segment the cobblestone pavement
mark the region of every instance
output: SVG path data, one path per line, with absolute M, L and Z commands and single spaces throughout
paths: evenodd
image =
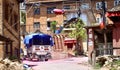
M 88 58 L 86 57 L 73 57 L 71 58 L 62 59 L 56 60 L 50 60 L 46 62 L 45 61 L 41 62 L 35 62 L 27 61 L 23 61 L 23 63 L 30 65 L 31 65 L 34 70 L 92 70 L 92 69 L 88 64 Z

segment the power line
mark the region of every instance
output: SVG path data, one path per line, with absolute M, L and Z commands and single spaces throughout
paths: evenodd
M 33 3 L 26 2 L 26 6 L 28 3 L 28 5 L 31 4 L 31 7 L 29 8 L 30 7 L 26 7 L 30 9 L 27 10 L 26 9 L 26 13 L 29 13 L 32 9 L 33 11 L 33 9 L 35 6 L 35 4 L 39 4 L 38 8 L 39 7 L 42 6 L 46 6 L 47 8 L 47 5 L 42 3 L 39 1 L 35 2 L 31 2 Z M 74 3 L 78 2 L 77 3 L 80 1 L 69 1 L 63 0 L 65 1 L 61 0 L 64 2 L 66 2 L 65 5 L 68 5 L 66 4 L 67 2 L 70 3 L 68 2 Z M 39 10 L 42 12 L 46 12 L 48 11 L 41 9 L 43 10 Z M 32 13 L 28 15 L 33 15 L 33 13 Z M 54 2 L 53 1 L 53 3 L 54 3 Z M 56 4 L 56 3 L 55 2 L 55 4 Z M 63 5 L 64 5 L 64 4 L 63 3 Z M 63 10 L 63 7 L 62 8 Z

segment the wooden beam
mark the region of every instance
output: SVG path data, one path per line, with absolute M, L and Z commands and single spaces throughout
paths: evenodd
M 4 36 L 0 35 L 0 41 L 13 41 L 11 39 L 7 38 Z

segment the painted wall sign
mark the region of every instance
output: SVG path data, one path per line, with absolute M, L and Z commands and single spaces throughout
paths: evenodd
M 93 46 L 93 31 L 94 30 L 90 29 L 88 31 L 88 46 Z

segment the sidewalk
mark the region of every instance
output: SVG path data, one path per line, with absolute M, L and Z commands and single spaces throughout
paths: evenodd
M 75 57 L 69 57 L 69 54 L 68 53 L 60 52 L 52 52 L 52 58 L 53 56 L 52 60 L 57 60 L 62 59 L 66 61 L 72 61 L 81 66 L 82 64 L 82 66 L 86 66 L 90 69 L 88 70 L 93 70 L 93 68 L 88 62 L 88 57 L 83 56 Z
M 39 69 L 44 70 L 49 70 L 47 69 L 52 70 L 61 70 L 59 69 L 66 70 L 93 70 L 92 66 L 88 63 L 88 57 L 83 56 L 75 57 L 70 57 L 69 58 L 68 53 L 60 52 L 52 52 L 52 59 L 48 60 L 47 62 L 43 61 L 44 62 L 40 61 L 36 62 L 28 61 L 23 61 L 23 63 L 27 64 L 31 66 L 33 66 L 31 67 L 35 70 L 41 70 Z M 63 67 L 66 66 L 65 68 Z
M 80 57 L 75 57 L 71 58 L 75 61 L 73 62 L 76 62 L 78 65 L 87 66 L 89 70 L 93 70 L 93 68 L 88 62 L 88 57 L 82 56 L 78 56 Z
M 68 58 L 68 53 L 64 52 L 52 52 L 52 59 L 55 60 Z

